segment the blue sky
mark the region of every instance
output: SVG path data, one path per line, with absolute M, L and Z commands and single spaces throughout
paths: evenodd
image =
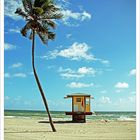
M 136 31 L 135 23 L 136 25 L 135 0 L 110 0 L 106 1 L 102 0 L 94 0 L 86 2 L 81 0 L 77 1 L 73 0 L 70 1 L 60 0 L 56 3 L 63 8 L 64 18 L 60 21 L 56 21 L 57 25 L 56 34 L 56 39 L 53 41 L 49 41 L 48 46 L 43 45 L 37 36 L 36 39 L 35 59 L 36 67 L 39 77 L 47 98 L 51 110 L 71 110 L 71 101 L 63 98 L 65 95 L 78 92 L 91 94 L 95 98 L 92 101 L 92 111 L 135 111 L 135 104 L 136 86 L 135 82 L 136 78 L 136 67 L 135 63 L 136 55 L 135 53 L 136 49 Z M 26 38 L 22 37 L 19 31 L 24 26 L 25 21 L 13 13 L 17 7 L 23 7 L 20 0 L 15 1 L 5 0 L 5 27 L 4 31 L 5 35 L 5 55 L 4 59 L 5 65 L 5 109 L 25 109 L 44 110 L 43 103 L 32 72 L 31 57 L 31 41 Z

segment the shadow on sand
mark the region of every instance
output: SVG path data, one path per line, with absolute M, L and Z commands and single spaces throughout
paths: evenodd
M 71 123 L 76 123 L 78 122 L 68 121 L 54 121 L 52 122 L 58 124 Z M 51 123 L 48 121 L 40 121 L 37 123 Z
M 3 132 L 6 133 L 40 133 L 53 132 L 51 131 L 31 131 L 25 130 L 27 131 L 15 131 Z

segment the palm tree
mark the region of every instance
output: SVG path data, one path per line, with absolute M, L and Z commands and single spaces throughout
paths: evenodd
M 53 40 L 55 37 L 55 33 L 52 32 L 51 29 L 55 29 L 56 25 L 54 21 L 54 20 L 63 18 L 62 17 L 62 15 L 60 12 L 60 8 L 58 8 L 55 4 L 53 0 L 22 0 L 23 5 L 24 9 L 18 8 L 17 9 L 15 13 L 21 16 L 26 20 L 26 24 L 21 30 L 21 34 L 25 37 L 30 37 L 28 38 L 32 40 L 32 66 L 35 79 L 44 103 L 46 110 L 46 111 L 48 114 L 50 124 L 53 131 L 54 132 L 56 132 L 56 130 L 53 123 L 49 109 L 47 101 L 45 97 L 45 95 L 40 83 L 35 67 L 34 61 L 35 43 L 35 36 L 36 34 L 40 37 L 41 41 L 45 44 L 47 44 L 48 40 Z M 27 33 L 30 32 L 29 34 Z

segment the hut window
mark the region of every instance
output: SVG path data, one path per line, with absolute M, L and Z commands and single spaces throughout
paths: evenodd
M 81 98 L 76 98 L 76 102 L 81 102 Z
M 89 105 L 90 103 L 90 99 L 88 98 L 86 98 L 86 105 Z

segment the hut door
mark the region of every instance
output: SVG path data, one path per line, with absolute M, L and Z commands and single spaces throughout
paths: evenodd
M 84 110 L 84 98 L 82 97 L 78 97 L 80 98 L 76 98 L 78 99 L 76 100 L 78 105 L 78 111 L 83 112 Z

